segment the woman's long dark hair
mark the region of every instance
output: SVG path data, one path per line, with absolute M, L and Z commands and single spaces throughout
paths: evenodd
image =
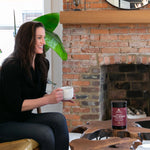
M 31 76 L 30 70 L 33 62 L 33 58 L 35 54 L 35 47 L 36 37 L 35 39 L 36 30 L 38 27 L 42 27 L 44 28 L 43 24 L 39 22 L 31 21 L 29 22 L 27 22 L 22 25 L 21 26 L 19 29 L 15 38 L 15 42 L 14 51 L 11 56 L 13 58 L 20 60 L 22 68 L 26 71 L 29 76 L 30 78 Z M 45 64 L 47 64 L 47 60 L 45 58 L 45 50 L 43 47 L 43 54 L 37 54 L 35 60 L 35 64 L 37 64 L 37 65 L 40 70 L 42 74 L 42 80 L 46 82 L 47 78 L 48 66 Z

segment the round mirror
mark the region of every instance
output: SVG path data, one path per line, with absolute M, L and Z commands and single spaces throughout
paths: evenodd
M 137 9 L 142 7 L 148 4 L 149 2 L 149 0 L 106 0 L 107 2 L 116 7 L 122 9 L 132 9 L 130 10 L 134 9 Z

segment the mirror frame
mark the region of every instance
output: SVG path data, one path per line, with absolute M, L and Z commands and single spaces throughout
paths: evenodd
M 149 3 L 150 0 L 133 0 L 133 3 L 132 0 L 117 0 L 119 1 L 115 0 L 106 0 L 106 2 L 115 7 L 119 9 L 130 10 L 140 9 L 141 8 L 149 4 L 150 2 Z M 125 6 L 125 2 L 127 7 L 124 7 L 123 8 L 123 4 Z M 142 1 L 146 1 L 142 3 L 145 3 L 142 5 L 141 6 Z M 122 6 L 120 6 L 121 2 L 123 2 L 122 5 Z M 130 3 L 129 4 L 129 5 L 126 4 Z M 139 3 L 140 5 L 138 5 Z

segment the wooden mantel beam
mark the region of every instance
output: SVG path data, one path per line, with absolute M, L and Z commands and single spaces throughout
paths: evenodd
M 60 23 L 63 24 L 114 24 L 119 23 L 117 24 L 124 23 L 150 23 L 150 10 L 144 10 L 138 9 L 140 10 L 108 10 L 90 11 L 61 11 L 60 14 Z

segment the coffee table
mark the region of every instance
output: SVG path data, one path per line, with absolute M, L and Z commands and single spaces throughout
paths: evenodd
M 122 130 L 120 130 L 112 129 L 111 124 L 111 120 L 103 121 L 90 121 L 85 125 L 79 126 L 75 128 L 72 132 L 75 132 L 82 133 L 82 135 L 80 139 L 77 139 L 70 142 L 70 146 L 72 150 L 104 150 L 102 149 L 109 150 L 114 149 L 114 147 L 119 149 L 122 150 L 126 150 L 131 148 L 131 146 L 134 147 L 136 147 L 141 144 L 142 140 L 150 140 L 150 117 L 145 117 L 147 118 L 135 119 L 128 119 L 127 122 L 127 128 Z M 101 139 L 105 137 L 105 140 L 101 140 Z

